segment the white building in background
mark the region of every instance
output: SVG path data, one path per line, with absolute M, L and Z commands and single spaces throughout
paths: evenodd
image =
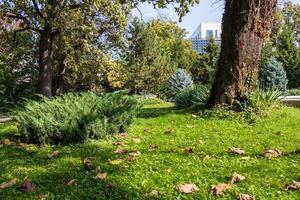
M 213 37 L 216 43 L 220 44 L 221 42 L 221 32 L 222 28 L 221 27 L 221 23 L 201 23 L 194 32 L 191 36 L 190 39 L 192 42 L 193 49 L 199 53 L 203 53 L 203 49 L 208 45 L 209 39 L 209 38 Z

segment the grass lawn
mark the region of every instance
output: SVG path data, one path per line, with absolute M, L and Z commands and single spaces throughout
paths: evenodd
M 238 194 L 243 193 L 253 195 L 260 200 L 280 199 L 285 200 L 300 200 L 300 191 L 283 191 L 284 186 L 293 180 L 300 181 L 300 156 L 299 152 L 300 146 L 300 109 L 284 107 L 273 111 L 270 115 L 260 118 L 254 123 L 250 124 L 238 119 L 222 119 L 211 117 L 193 117 L 190 111 L 175 108 L 170 104 L 148 105 L 131 127 L 126 138 L 112 138 L 101 141 L 90 141 L 85 144 L 64 146 L 48 146 L 40 148 L 30 144 L 25 147 L 0 145 L 0 183 L 8 181 L 14 178 L 18 178 L 18 184 L 0 191 L 0 199 L 6 200 L 59 199 L 177 199 L 238 199 Z M 234 185 L 232 189 L 217 197 L 209 193 L 211 185 L 227 182 L 228 178 L 235 172 L 247 177 L 245 181 Z M 108 175 L 105 180 L 95 179 L 96 173 L 94 169 L 88 170 L 84 166 L 81 160 L 87 157 L 95 157 L 91 165 L 100 167 Z M 115 154 L 114 152 L 118 147 L 112 143 L 116 141 L 124 141 L 126 150 L 137 150 L 142 153 L 132 161 L 128 160 L 128 154 Z M 176 191 L 176 185 L 186 183 L 195 183 L 200 190 L 192 194 L 181 194 Z M 38 187 L 35 193 L 21 193 L 18 188 L 26 176 Z M 14 134 L 18 131 L 13 123 L 0 124 L 0 137 L 5 138 Z M 261 152 L 268 148 L 277 148 L 285 153 L 278 158 L 268 159 L 262 156 Z M 238 147 L 246 151 L 245 156 L 233 155 L 228 152 L 229 147 Z M 61 155 L 57 158 L 47 159 L 47 154 L 59 149 Z M 153 190 L 158 190 L 158 196 L 152 197 L 145 195 Z M 108 162 L 122 157 L 121 163 L 114 162 L 115 166 Z M 183 149 L 192 148 L 193 153 L 188 154 Z M 69 185 L 65 184 L 76 178 L 76 183 Z M 149 149 L 150 145 L 155 148 Z

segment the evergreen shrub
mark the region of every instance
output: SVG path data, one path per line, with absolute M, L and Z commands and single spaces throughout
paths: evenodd
M 209 95 L 209 91 L 208 88 L 202 85 L 198 85 L 193 88 L 188 88 L 183 90 L 177 94 L 174 98 L 174 99 L 176 106 L 181 107 L 189 107 L 195 105 L 195 104 L 200 105 L 204 105 L 207 101 Z
M 169 78 L 169 87 L 170 93 L 173 97 L 174 96 L 184 89 L 193 88 L 193 83 L 192 79 L 189 74 L 188 74 L 186 70 L 180 68 L 178 69 L 177 69 L 175 73 Z

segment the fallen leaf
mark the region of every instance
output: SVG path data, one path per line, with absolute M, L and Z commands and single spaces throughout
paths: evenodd
M 165 132 L 165 134 L 171 134 L 175 133 L 175 129 L 171 128 L 168 128 Z
M 299 190 L 300 188 L 300 182 L 294 181 L 293 182 L 285 187 L 285 190 L 290 190 L 288 189 L 295 190 Z
M 133 142 L 139 144 L 137 143 L 141 143 L 141 139 L 137 138 L 135 138 L 134 137 Z
M 107 178 L 107 173 L 99 173 L 93 178 L 103 180 Z
M 203 145 L 204 144 L 203 140 L 200 139 L 198 140 L 199 144 Z
M 193 154 L 194 152 L 192 148 L 190 147 L 185 149 L 184 148 L 184 152 L 188 154 Z
M 172 172 L 172 168 L 171 170 L 170 168 L 166 170 L 167 173 L 171 173 Z
M 240 149 L 241 148 L 231 147 L 229 150 L 230 152 L 237 155 L 241 155 L 245 154 L 245 151 Z
M 239 196 L 239 200 L 255 200 L 255 197 L 253 196 L 251 196 L 247 194 L 240 194 Z
M 187 128 L 193 128 L 193 126 L 189 125 L 187 125 Z
M 17 179 L 15 179 L 17 178 L 13 179 L 10 181 L 1 183 L 0 186 L 0 191 L 4 189 L 12 186 L 16 184 L 17 183 Z
M 120 146 L 125 146 L 125 143 L 122 141 L 117 141 L 113 143 L 113 145 Z
M 110 182 L 105 186 L 109 189 L 112 189 L 113 188 L 113 184 L 114 183 Z
M 59 157 L 61 153 L 59 152 L 61 151 L 55 151 L 47 155 L 47 157 L 48 159 L 55 158 Z
M 116 154 L 124 154 L 128 152 L 126 149 L 123 149 L 119 148 L 113 152 Z
M 126 133 L 121 133 L 116 136 L 119 138 L 124 138 L 128 137 L 128 134 Z
M 16 145 L 16 143 L 11 141 L 8 139 L 3 139 L 0 141 L 0 145 L 1 144 L 5 146 L 11 146 Z
M 83 159 L 83 164 L 86 170 L 88 170 L 92 169 L 93 165 L 92 167 L 92 161 L 96 159 L 96 157 L 87 157 Z
M 70 179 L 72 180 L 68 181 L 66 185 L 68 186 L 72 185 L 77 182 L 77 179 Z
M 150 144 L 149 149 L 150 152 L 155 151 L 158 147 L 158 146 L 154 144 Z
M 123 159 L 119 158 L 114 160 L 109 161 L 109 164 L 114 165 L 120 165 L 123 161 Z
M 26 177 L 24 181 L 21 185 L 20 188 L 19 188 L 21 192 L 35 192 L 36 190 L 36 186 L 35 184 L 30 182 Z
M 194 184 L 183 184 L 181 185 L 177 185 L 176 188 L 177 191 L 183 193 L 187 194 L 192 193 L 193 193 L 199 190 L 199 188 Z
M 266 149 L 268 150 L 264 150 L 263 155 L 269 159 L 275 158 L 281 156 L 282 154 L 282 152 L 280 150 L 276 149 Z
M 136 158 L 135 156 L 128 156 L 127 160 L 129 161 L 133 161 L 137 159 Z
M 232 188 L 232 185 L 224 183 L 220 183 L 220 184 L 213 186 L 212 187 L 210 191 L 210 193 L 211 193 L 218 196 L 219 195 L 223 194 L 223 192 Z
M 159 195 L 159 191 L 157 190 L 153 190 L 145 195 L 148 197 L 157 197 Z
M 193 119 L 194 118 L 197 118 L 197 115 L 196 114 L 192 114 Z
M 232 176 L 231 175 L 229 183 L 232 184 L 244 181 L 246 178 L 246 177 L 239 174 L 235 172 L 234 172 Z
M 129 152 L 129 156 L 134 156 L 135 157 L 141 155 L 141 152 L 137 150 L 134 151 L 133 150 L 130 154 Z

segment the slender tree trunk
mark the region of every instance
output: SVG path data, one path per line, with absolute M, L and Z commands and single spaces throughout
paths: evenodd
M 246 100 L 249 93 L 256 83 L 261 49 L 265 40 L 269 35 L 272 23 L 276 10 L 277 0 L 226 0 L 225 5 L 225 12 L 223 18 L 223 25 L 221 51 L 220 57 L 218 63 L 215 79 L 211 90 L 211 94 L 208 102 L 208 106 L 211 107 L 217 104 L 224 104 L 233 105 L 238 101 L 242 101 Z
M 58 68 L 58 73 L 57 78 L 54 85 L 55 85 L 55 89 L 54 93 L 56 93 L 53 95 L 61 95 L 63 92 L 65 84 L 65 77 L 66 69 L 65 62 L 66 56 L 62 56 L 62 58 L 60 60 Z
M 52 95 L 52 67 L 51 65 L 53 50 L 52 51 L 53 41 L 52 28 L 50 24 L 46 24 L 43 30 L 40 34 L 39 53 L 39 93 L 47 97 L 51 97 Z

